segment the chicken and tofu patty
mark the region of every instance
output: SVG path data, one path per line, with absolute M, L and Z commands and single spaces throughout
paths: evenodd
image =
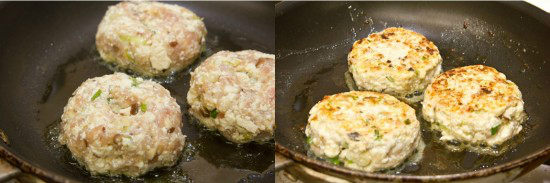
M 62 116 L 61 131 L 59 140 L 61 144 L 66 145 L 76 160 L 93 174 L 124 175 L 133 177 L 141 175 L 155 168 L 174 165 L 183 149 L 185 137 L 181 132 L 182 118 L 180 108 L 175 99 L 171 97 L 170 92 L 159 84 L 152 81 L 139 78 L 134 78 L 122 73 L 117 73 L 89 79 L 76 89 L 65 108 Z
M 387 94 L 365 91 L 353 91 L 326 96 L 311 109 L 305 132 L 310 149 L 315 155 L 350 168 L 371 172 L 379 171 L 396 167 L 403 163 L 417 148 L 421 140 L 420 129 L 420 124 L 416 117 L 414 109 L 394 97 Z
M 457 141 L 463 143 L 474 145 L 487 145 L 492 146 L 501 144 L 511 138 L 522 130 L 522 124 L 526 117 L 524 110 L 524 104 L 521 93 L 517 86 L 511 81 L 506 79 L 504 74 L 491 67 L 480 65 L 472 65 L 453 69 L 445 72 L 437 77 L 426 90 L 423 105 L 422 112 L 424 119 L 431 123 L 431 127 L 436 130 L 441 132 L 441 141 Z
M 348 56 L 349 71 L 352 75 L 356 85 L 360 90 L 364 90 L 380 92 L 390 94 L 407 103 L 411 104 L 422 100 L 424 90 L 441 71 L 442 58 L 439 53 L 438 49 L 434 44 L 421 34 L 402 28 L 391 27 L 386 29 L 381 32 L 371 34 L 367 37 L 357 41 L 353 45 L 352 49 Z
M 112 63 L 121 69 L 129 69 L 136 73 L 145 76 L 164 76 L 169 75 L 184 68 L 193 63 L 196 58 L 199 57 L 205 42 L 205 37 L 207 32 L 202 19 L 188 9 L 179 6 L 155 2 L 122 2 L 110 7 L 99 25 L 96 37 L 96 46 L 102 58 L 108 63 Z
M 189 112 L 209 129 L 218 130 L 224 137 L 233 142 L 238 143 L 245 143 L 253 141 L 260 142 L 264 142 L 273 138 L 275 122 L 275 57 L 271 54 L 267 54 L 252 50 L 246 50 L 237 52 L 225 51 L 221 51 L 214 54 L 208 58 L 191 73 L 190 89 L 187 95 L 187 100 L 190 106 Z

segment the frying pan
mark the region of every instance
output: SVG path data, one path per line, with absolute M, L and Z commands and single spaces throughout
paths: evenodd
M 101 64 L 101 59 L 94 46 L 97 27 L 108 6 L 117 2 L 2 2 L 0 6 L 0 72 L 0 129 L 8 136 L 9 144 L 0 142 L 0 155 L 24 171 L 31 172 L 50 182 L 129 181 L 135 182 L 162 181 L 192 181 L 201 182 L 218 181 L 237 182 L 262 181 L 273 182 L 274 143 L 237 145 L 231 144 L 215 133 L 209 132 L 191 118 L 187 112 L 186 94 L 189 88 L 190 71 L 209 55 L 221 50 L 236 51 L 246 49 L 253 49 L 274 54 L 274 3 L 268 2 L 175 2 L 193 11 L 204 19 L 208 32 L 206 40 L 207 50 L 194 65 L 174 76 L 171 82 L 163 84 L 171 93 L 181 107 L 184 114 L 182 131 L 187 137 L 185 150 L 180 161 L 175 167 L 158 169 L 137 179 L 114 177 L 92 176 L 72 159 L 67 149 L 57 144 L 55 138 L 63 108 L 74 90 L 86 79 L 112 73 L 107 66 Z
M 535 7 L 524 2 L 306 2 L 283 2 L 276 5 L 276 113 L 276 151 L 288 158 L 320 172 L 353 180 L 371 180 L 434 181 L 463 180 L 494 178 L 489 180 L 509 181 L 527 172 L 540 164 L 550 157 L 549 131 L 550 127 L 550 97 L 547 96 L 550 90 L 550 52 L 547 47 L 550 42 L 550 15 Z M 370 173 L 333 165 L 308 155 L 304 129 L 307 122 L 308 112 L 323 96 L 348 91 L 343 77 L 347 69 L 347 55 L 354 41 L 388 27 L 404 27 L 423 34 L 437 45 L 443 58 L 443 70 L 474 64 L 481 64 L 494 67 L 518 85 L 522 92 L 526 111 L 529 116 L 521 133 L 512 140 L 513 147 L 501 156 L 486 156 L 468 152 L 450 152 L 437 142 L 433 134 L 423 126 L 422 137 L 426 144 L 423 158 L 420 162 L 394 174 Z M 413 105 L 422 124 L 427 124 L 421 118 L 419 112 L 422 106 Z

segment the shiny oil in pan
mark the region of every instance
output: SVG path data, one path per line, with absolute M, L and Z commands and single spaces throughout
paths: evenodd
M 49 146 L 49 151 L 64 167 L 68 171 L 90 177 L 92 181 L 101 182 L 118 182 L 122 181 L 139 182 L 207 182 L 219 180 L 225 180 L 230 182 L 245 181 L 256 181 L 273 177 L 272 165 L 274 161 L 274 145 L 273 141 L 263 144 L 254 143 L 241 145 L 231 144 L 218 134 L 207 130 L 191 117 L 188 111 L 186 96 L 189 86 L 190 72 L 202 61 L 212 54 L 223 49 L 240 50 L 240 45 L 247 41 L 245 38 L 233 39 L 227 34 L 219 34 L 215 35 L 209 34 L 206 40 L 207 48 L 196 62 L 188 68 L 168 78 L 153 78 L 166 88 L 177 101 L 181 108 L 183 116 L 183 124 L 182 131 L 186 138 L 186 144 L 181 157 L 177 164 L 172 167 L 157 169 L 138 178 L 97 176 L 93 176 L 80 165 L 76 161 L 65 146 L 60 145 L 57 139 L 59 132 L 59 124 L 63 109 L 71 95 L 78 86 L 87 79 L 113 73 L 106 64 L 102 64 L 99 55 L 94 47 L 82 50 L 66 63 L 58 67 L 56 73 L 47 86 L 41 100 L 38 105 L 37 120 L 41 123 L 50 124 L 44 132 L 44 141 Z M 257 50 L 267 50 L 256 43 Z

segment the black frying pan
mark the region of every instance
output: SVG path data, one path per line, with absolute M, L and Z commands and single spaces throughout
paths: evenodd
M 356 180 L 370 179 L 415 181 L 426 180 L 454 180 L 483 177 L 501 172 L 507 172 L 502 180 L 509 180 L 529 171 L 550 157 L 550 132 L 550 96 L 550 52 L 548 48 L 550 41 L 550 15 L 535 7 L 524 2 L 327 2 L 284 2 L 276 5 L 276 88 L 276 150 L 285 156 L 319 171 Z M 522 92 L 529 119 L 524 125 L 524 130 L 514 140 L 518 144 L 506 153 L 497 157 L 480 155 L 468 152 L 450 152 L 434 141 L 431 131 L 422 130 L 422 136 L 427 145 L 423 160 L 414 167 L 407 167 L 400 174 L 394 175 L 364 172 L 333 165 L 310 156 L 306 155 L 307 150 L 304 130 L 310 108 L 326 95 L 349 91 L 345 84 L 344 73 L 347 69 L 347 55 L 354 41 L 390 26 L 409 28 L 424 35 L 438 46 L 442 56 L 444 70 L 466 65 L 481 64 L 491 66 L 506 74 L 508 78 L 516 83 Z M 414 108 L 419 111 L 419 105 Z
M 187 111 L 186 96 L 189 86 L 189 72 L 208 56 L 220 50 L 233 50 L 254 49 L 269 53 L 274 53 L 274 3 L 266 2 L 177 2 L 204 18 L 208 33 L 206 40 L 208 49 L 193 66 L 176 75 L 173 82 L 163 84 L 177 100 L 184 114 L 183 132 L 187 137 L 187 144 L 183 157 L 176 167 L 159 169 L 137 179 L 98 177 L 92 177 L 72 159 L 66 148 L 59 146 L 53 138 L 65 104 L 73 91 L 86 79 L 112 73 L 106 66 L 100 64 L 100 58 L 94 47 L 96 29 L 108 6 L 117 2 L 1 2 L 0 8 L 0 128 L 4 131 L 10 141 L 9 145 L 0 142 L 0 155 L 25 171 L 29 171 L 49 181 L 126 181 L 140 182 L 147 181 L 167 181 L 171 180 L 204 182 L 215 181 L 233 182 L 242 181 L 262 181 L 273 182 L 274 142 L 261 145 L 253 144 L 238 146 L 231 144 L 215 133 L 208 132 L 191 119 Z

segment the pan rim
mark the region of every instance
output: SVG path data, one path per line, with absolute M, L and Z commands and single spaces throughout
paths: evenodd
M 378 180 L 393 181 L 397 180 L 404 181 L 444 181 L 465 180 L 475 178 L 487 177 L 499 173 L 506 172 L 515 168 L 522 167 L 530 163 L 543 157 L 550 157 L 550 145 L 524 157 L 517 160 L 512 161 L 495 166 L 478 170 L 451 174 L 429 175 L 399 175 L 391 174 L 371 173 L 363 171 L 350 169 L 345 167 L 334 165 L 311 158 L 303 154 L 290 149 L 276 142 L 275 146 L 276 152 L 281 154 L 284 156 L 315 170 L 328 170 L 337 174 L 357 177 Z M 523 169 L 520 175 L 526 173 Z
M 16 167 L 27 173 L 33 173 L 31 174 L 36 175 L 40 178 L 48 181 L 49 182 L 63 182 L 67 183 L 74 182 L 80 182 L 50 171 L 46 169 L 41 168 L 34 164 L 24 159 L 13 153 L 13 152 L 3 145 L 0 145 L 0 157 L 9 162 L 11 165 Z

